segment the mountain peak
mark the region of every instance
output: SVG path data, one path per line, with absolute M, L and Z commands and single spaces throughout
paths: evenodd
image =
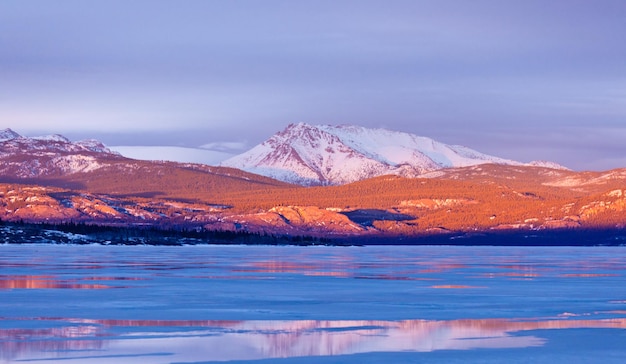
M 275 136 L 285 137 L 292 138 L 296 137 L 309 138 L 313 138 L 318 137 L 320 132 L 322 131 L 319 126 L 316 126 L 301 122 L 299 123 L 294 123 L 290 124 L 283 130 L 275 134 Z
M 395 174 L 412 177 L 430 171 L 444 168 L 468 166 L 487 163 L 521 165 L 523 163 L 484 154 L 466 147 L 447 145 L 428 138 L 408 133 L 381 129 L 375 129 L 352 125 L 311 125 L 306 123 L 288 124 L 284 130 L 277 133 L 264 142 L 244 153 L 224 161 L 222 165 L 241 169 L 288 182 L 309 185 L 342 184 L 386 174 Z
M 119 155 L 119 153 L 113 151 L 107 147 L 101 142 L 95 139 L 86 139 L 84 140 L 78 141 L 73 144 L 83 148 L 85 150 L 98 153 L 113 154 Z
M 0 131 L 0 141 L 6 141 L 16 139 L 22 137 L 17 133 L 12 130 L 13 129 L 7 128 L 5 129 Z
M 59 134 L 33 137 L 23 137 L 9 129 L 0 131 L 0 174 L 29 178 L 43 176 L 69 174 L 94 170 L 105 166 L 111 158 L 117 158 L 121 156 L 117 153 L 112 151 L 99 142 L 94 140 L 74 142 Z
M 291 123 L 286 126 L 285 131 L 290 130 L 296 129 L 309 128 L 313 127 L 313 126 L 307 123 L 303 122 L 300 122 L 296 123 Z
M 54 134 L 31 137 L 24 137 L 8 128 L 0 131 L 0 140 L 5 146 L 10 148 L 12 144 L 16 149 L 18 144 L 20 149 L 24 152 L 31 150 L 47 150 L 58 152 L 72 153 L 81 152 L 89 152 L 109 154 L 119 155 L 119 153 L 113 151 L 108 148 L 101 142 L 95 139 L 91 139 L 73 142 L 64 136 L 59 134 Z

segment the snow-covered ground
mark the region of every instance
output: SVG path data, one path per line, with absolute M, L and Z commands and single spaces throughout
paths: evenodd
M 142 247 L 34 245 L 0 245 L 0 363 L 204 363 L 229 361 L 295 363 L 367 363 L 392 362 L 439 363 L 527 363 L 622 363 L 626 355 L 626 248 L 401 247 L 295 247 L 237 246 Z
M 224 160 L 233 156 L 232 153 L 211 150 L 199 148 L 193 148 L 170 146 L 111 146 L 110 149 L 126 157 L 141 160 L 161 160 L 185 163 L 198 163 L 210 165 L 216 165 Z

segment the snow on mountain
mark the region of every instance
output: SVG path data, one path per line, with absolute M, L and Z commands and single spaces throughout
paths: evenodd
M 266 141 L 247 152 L 229 159 L 222 163 L 223 166 L 233 167 L 285 181 L 308 185 L 330 183 L 347 183 L 346 176 L 375 176 L 378 171 L 385 168 L 385 164 L 360 153 L 347 145 L 338 137 L 320 128 L 310 126 L 306 124 L 292 124 L 283 131 L 276 134 Z
M 539 160 L 537 161 L 532 161 L 526 164 L 526 165 L 531 166 L 548 168 L 555 169 L 564 170 L 568 170 L 570 169 L 566 167 L 554 162 L 548 161 Z
M 118 154 L 107 147 L 99 141 L 92 139 L 74 142 L 63 136 L 58 134 L 30 137 L 24 137 L 10 129 L 0 130 L 0 148 L 5 151 L 10 150 L 14 151 L 29 152 L 37 150 L 72 153 L 81 152 L 90 152 L 108 154 Z
M 93 171 L 109 164 L 105 161 L 109 158 L 121 158 L 118 153 L 112 151 L 97 140 L 89 140 L 73 142 L 63 136 L 57 134 L 44 136 L 30 137 L 23 137 L 10 129 L 0 130 L 0 174 L 16 177 L 33 177 L 64 174 L 69 174 Z
M 334 126 L 330 125 L 319 125 L 315 126 L 304 123 L 290 125 L 284 130 L 246 152 L 224 161 L 221 165 L 240 169 L 288 182 L 306 185 L 344 184 L 385 174 L 396 174 L 406 176 L 416 176 L 422 173 L 445 168 L 460 167 L 489 163 L 516 165 L 525 165 L 519 162 L 484 154 L 466 147 L 441 143 L 429 138 L 415 135 L 409 133 L 347 125 Z
M 22 137 L 19 134 L 8 128 L 1 131 L 0 132 L 0 142 L 6 141 Z
M 85 140 L 81 140 L 74 143 L 73 144 L 84 149 L 84 150 L 97 153 L 112 154 L 119 154 L 119 153 L 107 147 L 101 142 L 97 140 L 93 139 L 87 139 Z
M 443 144 L 432 139 L 403 132 L 392 131 L 384 129 L 371 129 L 358 126 L 336 126 L 324 125 L 319 127 L 337 136 L 350 147 L 365 154 L 370 154 L 372 158 L 379 160 L 391 165 L 396 165 L 408 164 L 420 167 L 423 162 L 429 165 L 434 165 L 435 169 L 449 167 L 459 167 L 479 164 L 477 160 L 483 163 L 487 162 L 505 164 L 519 164 L 517 162 L 487 155 L 462 146 L 454 146 Z M 419 164 L 414 163 L 417 157 Z M 424 166 L 425 170 L 431 168 Z

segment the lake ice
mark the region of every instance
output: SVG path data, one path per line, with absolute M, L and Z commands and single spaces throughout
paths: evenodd
M 188 246 L 184 247 L 33 245 L 4 245 L 0 247 L 0 363 L 205 363 L 226 361 L 296 363 L 358 363 L 399 362 L 431 363 L 468 362 L 622 363 L 626 361 L 626 247 L 373 247 Z

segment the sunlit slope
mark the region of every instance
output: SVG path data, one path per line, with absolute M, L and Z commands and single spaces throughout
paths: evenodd
M 65 181 L 91 192 L 118 195 L 172 198 L 177 199 L 189 199 L 203 201 L 208 203 L 223 200 L 223 194 L 252 192 L 270 190 L 287 187 L 291 185 L 261 176 L 226 167 L 214 167 L 192 164 L 182 164 L 171 162 L 158 162 L 135 161 L 128 163 L 118 163 L 94 172 L 74 175 L 66 177 Z
M 317 236 L 362 235 L 406 236 L 455 232 L 597 228 L 623 229 L 626 221 L 626 169 L 603 172 L 576 172 L 538 167 L 494 165 L 483 165 L 438 171 L 421 178 L 382 176 L 340 186 L 312 187 L 294 186 L 234 169 L 165 162 L 146 162 L 115 158 L 96 170 L 63 176 L 50 176 L 6 182 L 0 188 L 0 218 L 4 220 L 51 221 L 87 221 L 91 223 L 142 224 L 165 227 L 172 226 L 202 227 L 212 230 L 248 231 L 279 235 L 313 235 Z
M 194 199 L 208 201 L 221 194 L 232 191 L 247 191 L 261 189 L 268 189 L 288 185 L 268 178 L 226 167 L 214 167 L 198 164 L 152 161 L 142 161 L 126 158 L 112 151 L 96 140 L 89 140 L 74 142 L 60 135 L 51 135 L 40 137 L 24 137 L 9 129 L 0 132 L 0 182 L 11 183 L 27 183 L 45 186 L 52 186 L 94 193 Z
M 223 195 L 221 201 L 232 205 L 236 211 L 265 211 L 280 206 L 313 206 L 333 212 L 348 213 L 360 210 L 368 210 L 357 219 L 371 229 L 409 233 L 428 231 L 502 229 L 569 228 L 603 226 L 616 226 L 626 221 L 626 210 L 623 206 L 626 198 L 622 191 L 626 186 L 626 170 L 581 173 L 544 168 L 494 165 L 485 165 L 442 171 L 440 175 L 429 178 L 406 178 L 394 176 L 383 176 L 341 186 L 301 188 L 290 188 L 252 193 L 241 191 Z

